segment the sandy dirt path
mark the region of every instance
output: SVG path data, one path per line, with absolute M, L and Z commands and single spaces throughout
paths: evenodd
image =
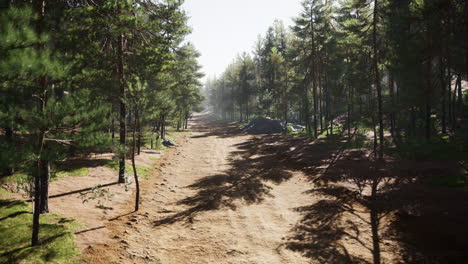
M 301 173 L 292 173 L 279 185 L 277 179 L 270 181 L 256 179 L 256 175 L 246 165 L 245 172 L 241 166 L 232 167 L 237 162 L 244 162 L 242 144 L 253 136 L 242 134 L 227 135 L 229 128 L 211 120 L 208 115 L 197 115 L 192 122 L 193 132 L 185 136 L 185 141 L 162 166 L 161 174 L 153 180 L 145 183 L 141 208 L 141 212 L 114 224 L 115 236 L 115 244 L 89 250 L 86 262 L 91 263 L 103 262 L 114 263 L 201 263 L 311 263 L 308 259 L 286 248 L 284 240 L 295 223 L 299 220 L 300 215 L 293 209 L 310 203 L 310 196 L 303 193 L 311 187 Z M 255 162 L 255 154 L 247 162 Z

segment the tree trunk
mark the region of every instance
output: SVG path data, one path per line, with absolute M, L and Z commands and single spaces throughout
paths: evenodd
M 427 88 L 426 95 L 426 108 L 425 117 L 426 121 L 425 130 L 425 135 L 427 142 L 430 142 L 431 138 L 431 105 L 432 77 L 432 57 L 430 56 L 428 61 L 427 68 L 427 73 L 426 80 L 427 78 L 426 90 Z
M 113 117 L 111 120 L 111 137 L 113 142 L 115 138 L 115 126 L 114 121 L 115 121 Z
M 36 166 L 34 174 L 34 200 L 33 223 L 32 232 L 31 245 L 34 246 L 38 245 L 39 240 L 40 218 L 42 186 L 41 181 L 41 170 L 42 166 L 41 162 L 45 145 L 45 137 L 46 133 L 45 130 L 41 130 L 38 134 L 37 154 Z M 45 0 L 40 0 L 35 2 L 37 11 L 39 18 L 37 22 L 36 31 L 38 37 L 42 36 L 42 30 L 43 22 L 45 14 L 45 8 L 46 4 Z M 46 94 L 46 80 L 45 76 L 41 76 L 43 77 L 38 78 L 38 85 L 42 90 L 39 94 Z M 47 98 L 42 98 L 39 108 L 41 112 L 43 117 L 46 115 L 46 110 Z M 37 47 L 38 52 L 41 52 L 43 50 L 44 44 L 40 43 Z
M 457 99 L 457 114 L 456 121 L 460 116 L 460 119 L 463 115 L 463 104 L 462 87 L 461 78 L 461 74 L 459 74 L 457 80 L 457 84 L 458 88 L 457 90 L 458 94 Z
M 457 92 L 458 82 L 458 76 L 456 81 L 454 89 L 452 99 L 452 131 L 454 132 L 456 129 L 456 124 L 457 106 L 456 101 L 457 95 L 456 97 Z
M 317 89 L 316 62 L 315 57 L 316 59 L 316 48 L 314 27 L 314 23 L 313 14 L 311 13 L 311 23 L 310 27 L 311 26 L 312 56 L 312 65 L 311 69 L 312 77 L 313 99 L 314 110 L 313 115 L 314 137 L 315 138 L 319 137 L 318 136 L 318 132 L 317 115 Z M 314 12 L 312 10 L 311 8 L 311 12 Z
M 42 160 L 41 163 L 40 173 L 41 183 L 41 195 L 40 200 L 41 198 L 40 207 L 40 214 L 42 214 L 49 213 L 48 202 L 49 194 L 48 190 L 49 191 L 50 169 L 49 162 L 46 160 Z
M 118 67 L 119 71 L 120 91 L 120 144 L 122 153 L 118 153 L 121 155 L 119 162 L 119 172 L 118 183 L 125 183 L 125 151 L 123 151 L 126 147 L 126 115 L 125 94 L 125 84 L 124 61 L 124 45 L 125 37 L 123 33 L 119 37 L 118 46 L 119 44 L 119 54 Z
M 34 202 L 33 217 L 32 240 L 32 246 L 38 245 L 40 224 L 39 222 L 40 218 L 41 210 L 41 205 L 42 189 L 43 185 L 41 182 L 41 174 L 43 166 L 42 162 L 42 158 L 43 152 L 45 145 L 45 131 L 40 131 L 38 138 L 38 144 L 37 146 L 38 150 L 37 154 L 36 167 L 33 174 L 34 178 Z M 45 107 L 44 101 L 42 108 L 44 112 Z
M 304 86 L 304 115 L 305 123 L 308 135 L 310 137 L 312 136 L 312 132 L 310 120 L 309 106 L 308 95 L 308 89 L 306 83 Z
M 32 243 L 31 241 L 32 246 L 34 246 L 38 245 L 39 231 L 40 210 L 41 206 L 41 192 L 40 167 L 42 166 L 39 161 L 37 161 L 36 168 L 34 175 L 34 202 L 33 217 L 32 238 Z
M 464 37 L 465 56 L 465 72 L 468 77 L 468 1 L 465 0 L 464 11 L 464 32 L 465 30 Z
M 134 177 L 135 184 L 136 186 L 136 190 L 135 205 L 134 210 L 135 212 L 139 210 L 140 192 L 140 188 L 139 183 L 136 166 L 135 159 L 136 141 L 137 139 L 135 133 L 137 129 L 135 128 L 139 126 L 139 121 L 138 111 L 135 111 L 135 116 L 134 123 L 132 149 L 131 159 Z
M 348 86 L 347 105 L 347 131 L 348 139 L 351 140 L 351 103 L 350 86 Z
M 394 86 L 394 82 L 393 75 L 394 74 L 390 73 L 389 84 L 389 91 L 391 104 L 390 119 L 390 126 L 391 124 L 390 130 L 392 137 L 394 140 L 394 142 L 396 137 L 395 134 L 395 103 Z
M 323 118 L 322 95 L 323 91 L 322 79 L 322 74 L 323 64 L 320 59 L 320 69 L 318 73 L 318 104 L 319 116 L 320 134 L 323 133 Z
M 317 90 L 315 77 L 315 73 L 312 75 L 314 76 L 313 83 L 313 99 L 314 109 L 313 118 L 314 134 L 314 138 L 317 138 L 318 136 L 318 122 L 317 117 L 318 111 L 317 98 Z
M 452 77 L 450 67 L 450 65 L 449 64 L 447 68 L 448 72 L 447 78 L 448 88 L 448 92 L 447 90 L 448 99 L 447 97 L 448 103 L 448 123 L 449 129 L 451 128 L 453 112 L 452 105 L 452 84 L 451 86 L 452 81 Z
M 384 137 L 383 117 L 382 94 L 382 89 L 380 79 L 380 73 L 378 65 L 379 61 L 379 57 L 377 43 L 377 35 L 378 13 L 378 1 L 374 0 L 373 24 L 373 63 L 375 78 L 375 84 L 377 92 L 378 108 L 379 135 L 379 146 L 378 155 L 379 159 L 383 159 Z M 373 263 L 376 264 L 378 263 Z
M 166 129 L 166 125 L 165 124 L 166 120 L 165 119 L 166 117 L 163 113 L 161 120 L 162 118 L 161 127 L 161 139 L 164 140 L 165 140 Z
M 13 144 L 13 135 L 14 133 L 12 127 L 6 127 L 4 128 L 5 132 L 5 140 L 9 145 Z M 15 172 L 14 168 L 11 166 L 14 164 L 7 164 L 9 165 L 5 168 L 4 169 L 2 173 L 2 176 L 9 176 L 14 174 Z
M 141 149 L 141 127 L 139 123 L 140 122 L 137 122 L 138 126 L 137 127 L 138 134 L 137 141 L 137 155 L 140 155 Z
M 446 124 L 446 89 L 445 72 L 442 55 L 441 56 L 440 54 L 439 59 L 440 80 L 442 91 L 442 103 L 441 107 L 442 113 L 441 123 L 442 127 L 442 133 L 445 134 L 447 133 Z

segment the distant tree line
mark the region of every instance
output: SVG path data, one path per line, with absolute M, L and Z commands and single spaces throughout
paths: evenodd
M 309 137 L 316 138 L 323 133 L 334 134 L 336 125 L 341 124 L 341 128 L 351 137 L 351 132 L 357 125 L 364 125 L 374 130 L 375 150 L 381 159 L 388 134 L 395 145 L 416 141 L 430 142 L 447 135 L 452 140 L 464 140 L 458 143 L 467 146 L 467 92 L 462 90 L 462 80 L 468 80 L 468 1 L 458 0 L 345 0 L 341 1 L 325 0 L 304 0 L 302 4 L 302 11 L 294 20 L 294 25 L 288 30 L 281 21 L 276 21 L 258 41 L 252 53 L 244 53 L 228 66 L 222 75 L 208 80 L 205 86 L 209 93 L 209 100 L 214 112 L 224 119 L 245 122 L 256 116 L 265 116 L 303 124 Z
M 182 0 L 120 0 L 116 1 L 94 0 L 78 0 L 68 1 L 46 0 L 20 1 L 0 1 L 0 143 L 1 149 L 0 158 L 1 176 L 8 176 L 20 170 L 30 174 L 33 188 L 34 211 L 32 245 L 38 245 L 40 214 L 48 212 L 48 190 L 50 175 L 50 164 L 72 156 L 84 155 L 100 150 L 113 150 L 120 158 L 118 182 L 125 182 L 125 159 L 131 155 L 134 167 L 134 154 L 140 150 L 142 132 L 150 131 L 157 141 L 165 137 L 166 125 L 173 122 L 181 130 L 194 109 L 198 111 L 203 98 L 199 91 L 200 67 L 197 61 L 199 54 L 191 44 L 184 42 L 184 38 L 189 32 L 186 14 L 181 10 Z M 127 141 L 127 131 L 133 132 L 133 142 Z

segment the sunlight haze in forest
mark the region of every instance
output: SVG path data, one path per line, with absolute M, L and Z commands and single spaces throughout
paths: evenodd
M 292 25 L 292 18 L 298 15 L 301 10 L 301 6 L 300 1 L 281 0 L 187 0 L 184 5 L 188 15 L 190 18 L 188 23 L 194 32 L 187 37 L 201 53 L 199 61 L 203 67 L 203 71 L 206 75 L 205 78 L 221 74 L 229 63 L 233 61 L 238 54 L 251 51 L 257 39 L 259 34 L 264 35 L 268 27 L 272 25 L 275 19 L 279 19 L 283 21 L 286 27 Z

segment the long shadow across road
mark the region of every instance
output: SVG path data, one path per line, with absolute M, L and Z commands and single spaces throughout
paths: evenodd
M 313 187 L 309 192 L 312 201 L 316 201 L 315 197 L 324 197 L 316 203 L 294 209 L 303 216 L 290 231 L 290 236 L 284 238 L 284 246 L 320 263 L 382 263 L 382 251 L 390 252 L 397 250 L 410 257 L 415 254 L 414 248 L 406 246 L 412 242 L 407 236 L 402 236 L 398 227 L 391 231 L 383 229 L 382 220 L 401 208 L 405 201 L 401 201 L 403 186 L 413 185 L 412 175 L 407 175 L 408 168 L 395 160 L 387 159 L 383 162 L 376 162 L 369 158 L 369 149 L 350 148 L 345 138 L 337 137 L 312 142 L 304 138 L 295 138 L 275 134 L 254 136 L 244 142 L 235 145 L 237 149 L 229 154 L 229 170 L 202 178 L 188 187 L 196 191 L 195 195 L 179 200 L 178 204 L 186 206 L 187 209 L 153 222 L 157 226 L 169 224 L 179 221 L 190 221 L 197 214 L 226 207 L 235 209 L 238 200 L 248 204 L 259 203 L 272 194 L 270 184 L 281 184 L 293 177 L 295 171 L 302 172 L 310 181 Z M 239 129 L 234 124 L 212 123 L 208 125 L 202 124 L 195 128 L 205 133 L 196 138 L 213 136 L 227 138 L 241 135 Z M 349 244 L 360 247 L 360 252 L 349 251 Z M 397 215 L 392 221 L 397 223 L 405 220 Z M 384 240 L 389 241 L 382 245 Z

